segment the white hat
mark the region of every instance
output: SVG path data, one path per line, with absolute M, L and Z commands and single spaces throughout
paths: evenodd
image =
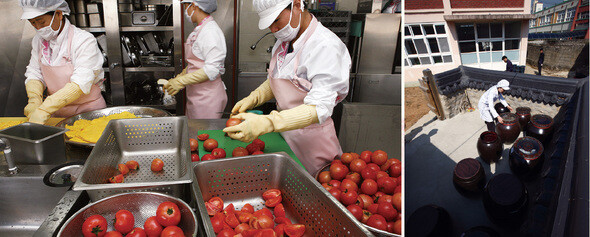
M 507 80 L 503 79 L 501 80 L 497 83 L 497 87 L 502 88 L 505 90 L 510 90 L 509 83 Z
M 217 1 L 215 0 L 182 0 L 181 3 L 193 3 L 198 7 L 205 12 L 210 14 L 211 13 L 215 12 L 217 9 Z
M 292 3 L 292 0 L 253 0 L 253 5 L 254 9 L 258 14 L 260 18 L 258 26 L 260 30 L 262 30 L 270 27 L 271 24 L 276 20 L 278 16 L 288 5 Z
M 69 15 L 70 11 L 68 4 L 63 0 L 19 0 L 19 3 L 23 10 L 23 13 L 21 17 L 21 20 L 27 19 L 31 19 L 42 15 L 48 12 L 59 10 L 61 10 L 64 15 Z

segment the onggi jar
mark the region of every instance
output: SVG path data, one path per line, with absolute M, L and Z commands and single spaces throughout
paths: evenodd
M 537 139 L 542 143 L 549 137 L 551 132 L 552 132 L 554 120 L 548 115 L 537 114 L 532 116 L 526 131 L 525 136 L 533 137 Z
M 478 192 L 482 190 L 485 184 L 485 173 L 482 166 L 480 162 L 475 159 L 471 158 L 467 158 L 462 160 L 458 162 L 454 169 L 453 178 L 454 185 L 458 186 L 464 190 L 472 192 Z
M 499 116 L 503 119 L 503 123 L 498 123 L 496 126 L 496 132 L 501 139 L 504 144 L 510 144 L 514 142 L 518 137 L 519 136 L 521 131 L 517 116 L 515 114 L 509 113 L 504 113 Z
M 503 151 L 503 145 L 501 140 L 495 132 L 486 131 L 481 134 L 478 140 L 477 144 L 477 148 L 479 156 L 487 163 L 496 162 L 500 159 Z
M 537 170 L 539 170 L 543 160 L 543 154 L 544 148 L 540 141 L 532 137 L 527 136 L 518 139 L 510 149 L 509 158 L 509 164 L 511 169 L 515 174 L 529 177 L 535 174 Z
M 488 182 L 485 187 L 483 197 L 483 202 L 486 212 L 494 222 L 501 225 L 516 226 L 520 226 L 524 217 L 528 203 L 528 192 L 523 182 L 514 175 L 506 173 L 502 173 L 494 176 Z
M 530 120 L 531 116 L 531 109 L 528 107 L 517 107 L 516 110 L 516 114 L 518 118 L 522 131 L 526 131 L 527 125 Z
M 494 106 L 494 108 L 499 115 L 501 115 L 501 114 L 510 112 L 508 108 L 506 107 L 501 103 L 496 103 Z

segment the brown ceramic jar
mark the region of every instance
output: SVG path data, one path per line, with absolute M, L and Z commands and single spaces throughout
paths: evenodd
M 475 159 L 471 158 L 467 158 L 462 160 L 458 162 L 454 169 L 453 177 L 453 181 L 456 186 L 458 186 L 467 191 L 476 192 L 482 190 L 485 183 L 485 174 L 482 166 L 480 162 Z
M 528 107 L 517 107 L 516 110 L 516 114 L 518 118 L 520 126 L 522 131 L 526 131 L 527 125 L 529 123 L 531 116 L 531 109 Z
M 477 147 L 478 153 L 481 159 L 487 163 L 496 162 L 500 159 L 503 151 L 503 145 L 501 140 L 495 132 L 486 131 L 481 134 L 479 138 L 477 143 Z
M 523 182 L 514 175 L 506 173 L 503 173 L 493 176 L 486 185 L 484 190 L 483 199 L 484 208 L 493 221 L 502 225 L 519 226 L 522 221 L 526 211 L 528 203 L 528 192 Z
M 527 136 L 518 139 L 510 149 L 509 160 L 509 164 L 511 169 L 515 174 L 530 177 L 535 174 L 540 167 L 543 160 L 543 154 L 544 148 L 540 141 L 532 137 Z
M 521 131 L 517 116 L 515 114 L 511 113 L 506 113 L 499 115 L 503 118 L 503 123 L 498 123 L 496 126 L 496 132 L 501 139 L 504 144 L 510 144 L 514 142 L 518 137 L 519 136 Z
M 552 132 L 554 120 L 550 116 L 546 115 L 537 114 L 537 115 L 532 116 L 526 131 L 525 136 L 533 137 L 537 139 L 542 143 L 549 137 L 551 132 Z

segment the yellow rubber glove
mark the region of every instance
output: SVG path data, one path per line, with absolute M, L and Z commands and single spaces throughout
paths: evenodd
M 256 107 L 261 105 L 270 99 L 274 98 L 271 87 L 270 86 L 268 78 L 266 81 L 261 84 L 258 88 L 250 93 L 250 95 L 239 101 L 235 105 L 232 109 L 232 114 L 242 113 L 248 110 Z
M 26 107 L 24 109 L 24 115 L 28 117 L 29 119 L 29 115 L 33 112 L 41 105 L 43 101 L 43 97 L 44 85 L 40 80 L 29 80 L 26 84 L 26 90 L 28 98 L 28 103 Z
M 29 119 L 29 122 L 43 124 L 48 120 L 53 113 L 67 105 L 73 102 L 79 98 L 84 94 L 76 83 L 72 82 L 68 83 L 61 89 L 52 95 L 47 97 L 45 101 L 32 113 Z
M 250 113 L 242 113 L 232 117 L 243 120 L 241 124 L 223 129 L 223 132 L 225 132 L 233 139 L 239 140 L 243 142 L 250 142 L 264 134 L 272 132 L 280 132 L 303 128 L 315 123 L 319 123 L 316 110 L 314 105 L 301 105 L 291 109 L 282 111 L 281 112 L 273 111 L 268 115 L 258 115 Z
M 209 78 L 206 74 L 202 68 L 194 72 L 188 73 L 182 74 L 184 75 L 179 74 L 179 75 L 172 79 L 168 80 L 168 84 L 164 85 L 164 89 L 172 96 L 176 95 L 179 91 L 183 89 L 188 85 L 190 85 L 204 82 L 209 80 Z

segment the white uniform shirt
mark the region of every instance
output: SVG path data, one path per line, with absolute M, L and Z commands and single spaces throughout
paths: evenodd
M 273 73 L 273 78 L 292 79 L 295 65 L 295 55 L 302 49 L 299 64 L 296 70 L 297 76 L 308 80 L 312 83 L 312 88 L 304 99 L 304 104 L 311 105 L 315 105 L 319 121 L 321 124 L 331 116 L 338 99 L 339 102 L 347 95 L 349 88 L 349 79 L 351 63 L 351 59 L 348 50 L 343 42 L 331 31 L 319 23 L 313 34 L 303 46 L 303 40 L 309 32 L 309 26 L 293 45 L 293 52 L 289 53 L 284 56 L 284 60 L 277 59 L 283 63 L 276 62 L 276 67 Z M 282 50 L 282 41 L 277 40 L 273 48 L 272 56 L 278 50 Z M 317 21 L 314 17 L 313 21 Z
M 507 108 L 508 104 L 502 95 L 497 91 L 498 86 L 493 86 L 485 92 L 480 98 L 478 105 L 480 112 L 481 118 L 487 122 L 492 122 L 494 117 L 495 118 L 499 116 L 494 108 L 494 101 L 499 100 Z M 490 112 L 491 114 L 492 117 L 490 117 Z
M 210 80 L 214 80 L 225 72 L 224 63 L 227 51 L 225 38 L 222 31 L 216 22 L 212 18 L 211 21 L 204 25 L 198 25 L 189 37 L 196 33 L 198 29 L 202 28 L 196 40 L 192 46 L 192 53 L 197 57 L 204 60 L 203 70 Z
M 85 94 L 89 93 L 92 85 L 97 83 L 104 79 L 104 71 L 102 67 L 104 60 L 102 54 L 99 49 L 95 37 L 90 33 L 73 26 L 66 18 L 63 30 L 57 38 L 49 41 L 49 53 L 48 58 L 42 55 L 41 62 L 45 65 L 56 66 L 65 64 L 64 56 L 68 53 L 68 39 L 70 30 L 74 31 L 72 39 L 71 52 L 70 58 L 74 67 L 74 71 L 69 81 L 76 83 Z M 44 50 L 45 46 L 41 44 L 43 40 L 37 33 L 33 38 L 32 43 L 32 48 L 30 61 L 25 73 L 25 84 L 30 80 L 40 80 L 45 84 L 41 71 L 39 63 L 39 50 Z

